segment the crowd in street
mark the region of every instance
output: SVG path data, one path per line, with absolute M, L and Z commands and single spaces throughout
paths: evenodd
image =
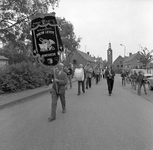
M 73 68 L 71 64 L 69 64 L 66 66 L 63 65 L 65 64 L 59 63 L 58 67 L 54 70 L 54 74 L 48 76 L 49 80 L 53 82 L 52 89 L 52 101 L 51 116 L 48 121 L 52 121 L 56 119 L 56 111 L 58 98 L 60 98 L 62 106 L 63 111 L 61 112 L 65 113 L 66 111 L 66 105 L 65 94 L 66 90 L 71 89 L 72 87 L 72 78 L 75 78 L 78 84 L 77 93 L 78 97 L 81 93 L 85 93 L 88 89 L 92 87 L 92 80 L 96 80 L 95 81 L 96 86 L 102 78 L 105 78 L 107 82 L 108 90 L 108 95 L 111 96 L 112 94 L 114 82 L 115 72 L 110 64 L 105 71 L 101 69 L 99 65 L 97 65 L 93 67 L 88 62 L 87 65 L 83 66 L 83 64 L 79 64 L 79 67 L 74 69 Z M 121 74 L 122 82 L 122 86 L 124 86 L 127 84 L 131 84 L 132 89 L 137 90 L 137 94 L 141 96 L 141 90 L 142 86 L 144 89 L 144 93 L 147 94 L 146 87 L 145 88 L 146 81 L 146 77 L 145 77 L 143 72 L 139 71 L 137 75 L 136 71 L 131 71 L 130 73 L 126 73 L 124 69 Z M 47 86 L 50 83 L 46 82 Z
M 140 95 L 141 95 L 141 90 L 143 86 L 144 92 L 146 94 L 147 94 L 146 87 L 145 87 L 147 80 L 148 79 L 144 76 L 144 72 L 140 70 L 137 75 L 137 72 L 135 70 L 130 72 L 129 74 L 129 72 L 125 72 L 125 70 L 123 70 L 121 74 L 122 82 L 122 86 L 125 86 L 127 84 L 131 84 L 132 89 L 137 90 L 137 94 Z
M 91 88 L 92 86 L 92 79 L 95 79 L 95 84 L 98 84 L 99 82 L 102 78 L 106 78 L 108 87 L 108 92 L 109 96 L 111 96 L 113 88 L 114 83 L 114 79 L 115 73 L 111 66 L 108 66 L 108 67 L 105 71 L 101 69 L 99 65 L 97 65 L 93 68 L 88 62 L 86 66 L 83 66 L 83 64 L 80 64 L 79 67 L 74 70 L 73 69 L 70 63 L 65 68 L 64 65 L 61 63 L 59 63 L 58 67 L 54 70 L 54 74 L 51 76 L 50 80 L 53 79 L 52 82 L 52 84 L 53 82 L 51 95 L 52 99 L 51 112 L 51 116 L 52 117 L 48 118 L 49 122 L 55 120 L 56 118 L 56 111 L 58 98 L 60 98 L 61 103 L 63 111 L 61 112 L 66 113 L 66 106 L 65 93 L 66 91 L 69 87 L 69 85 L 71 90 L 72 86 L 72 78 L 75 77 L 77 82 L 78 82 L 78 89 L 77 93 L 78 97 L 81 93 L 85 93 L 87 89 Z

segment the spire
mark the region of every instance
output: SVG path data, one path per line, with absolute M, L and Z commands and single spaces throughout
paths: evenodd
M 109 41 L 109 47 L 111 50 L 111 43 Z

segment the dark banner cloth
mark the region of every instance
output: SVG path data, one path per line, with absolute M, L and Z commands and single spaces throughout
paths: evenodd
M 31 22 L 32 35 L 33 49 L 33 55 L 37 57 L 42 64 L 47 65 L 53 66 L 57 64 L 58 64 L 60 57 L 59 59 L 60 52 L 64 51 L 63 50 L 63 46 L 59 31 L 56 19 L 54 14 L 46 14 L 44 15 L 36 16 Z

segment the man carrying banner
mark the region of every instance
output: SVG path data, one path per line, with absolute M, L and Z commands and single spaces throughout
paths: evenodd
M 48 121 L 52 121 L 56 119 L 56 113 L 57 101 L 60 96 L 63 112 L 64 113 L 66 112 L 65 95 L 65 86 L 67 83 L 67 76 L 65 72 L 64 74 L 63 68 L 63 64 L 59 62 L 64 53 L 63 46 L 59 31 L 57 22 L 55 17 L 55 13 L 54 12 L 50 14 L 39 14 L 33 17 L 31 23 L 32 36 L 33 48 L 33 54 L 36 58 L 40 64 L 42 64 L 46 66 L 53 66 L 54 74 L 53 84 L 52 91 L 52 105 L 51 116 Z
M 51 117 L 49 118 L 48 119 L 49 122 L 55 120 L 56 118 L 56 111 L 58 98 L 60 97 L 62 108 L 63 109 L 62 113 L 65 113 L 66 112 L 66 108 L 65 93 L 65 86 L 67 83 L 67 76 L 65 72 L 63 70 L 64 65 L 61 63 L 59 63 L 58 68 L 59 71 L 57 72 L 55 72 L 53 81 L 52 92 L 52 103 L 51 108 L 52 106 L 51 111 Z

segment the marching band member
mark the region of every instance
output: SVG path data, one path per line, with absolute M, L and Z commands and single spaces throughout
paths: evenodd
M 67 76 L 65 72 L 63 70 L 64 65 L 61 63 L 59 63 L 58 67 L 58 71 L 57 69 L 54 75 L 52 90 L 52 102 L 51 117 L 49 118 L 48 119 L 49 122 L 55 120 L 56 118 L 56 111 L 58 98 L 60 97 L 61 102 L 63 111 L 61 112 L 64 113 L 66 112 L 66 108 L 65 93 L 65 86 L 67 83 Z
M 85 68 L 86 76 L 86 88 L 87 90 L 89 86 L 90 89 L 92 84 L 91 82 L 93 70 L 90 65 L 89 62 Z
M 68 82 L 66 86 L 66 89 L 68 89 L 68 84 L 70 84 L 70 90 L 72 87 L 72 71 L 71 64 L 69 64 L 66 69 L 67 76 L 68 78 Z
M 85 84 L 84 84 L 86 76 L 85 73 L 85 71 L 82 64 L 81 65 L 80 63 L 79 68 L 76 68 L 74 74 L 75 77 L 78 82 L 78 94 L 76 95 L 80 95 L 81 93 L 80 85 L 81 87 L 82 85 L 82 92 L 85 93 Z
M 94 70 L 96 81 L 96 83 L 97 85 L 100 79 L 100 70 L 98 66 L 96 66 Z
M 105 76 L 107 80 L 108 89 L 109 95 L 110 96 L 111 96 L 113 88 L 114 83 L 114 79 L 115 73 L 113 69 L 111 68 L 113 67 L 109 65 L 105 72 Z

